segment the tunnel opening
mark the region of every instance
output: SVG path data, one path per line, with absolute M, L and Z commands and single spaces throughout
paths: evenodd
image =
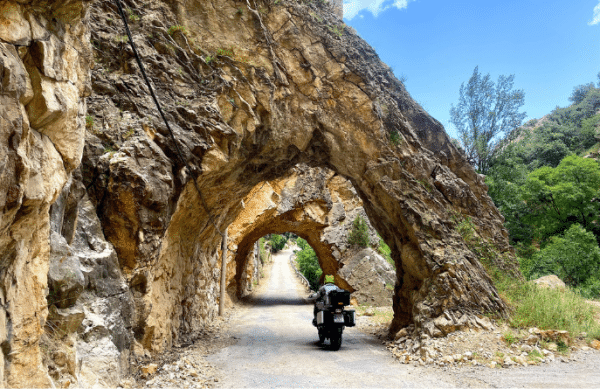
M 254 285 L 259 282 L 257 268 L 263 265 L 261 251 L 266 237 L 275 252 L 286 242 L 297 245 L 296 266 L 303 274 L 312 290 L 317 290 L 325 274 L 335 275 L 336 285 L 355 294 L 352 303 L 391 308 L 396 280 L 396 268 L 391 249 L 373 226 L 352 183 L 328 169 L 301 167 L 284 179 L 277 182 L 262 183 L 256 186 L 244 200 L 244 208 L 230 227 L 230 261 L 227 288 L 228 297 L 231 303 L 252 292 Z

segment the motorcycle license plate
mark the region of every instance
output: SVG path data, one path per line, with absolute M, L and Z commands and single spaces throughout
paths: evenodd
M 334 315 L 334 323 L 337 323 L 344 324 L 344 318 L 342 313 L 337 313 L 335 314 Z

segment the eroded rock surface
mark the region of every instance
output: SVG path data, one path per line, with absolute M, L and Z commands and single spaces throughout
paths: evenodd
M 507 310 L 478 259 L 455 228 L 462 219 L 470 217 L 478 235 L 500 254 L 495 265 L 518 276 L 502 219 L 487 194 L 483 181 L 451 144 L 441 125 L 419 106 L 368 45 L 334 15 L 330 3 L 283 0 L 246 3 L 232 0 L 211 0 L 180 2 L 126 0 L 125 4 L 135 42 L 173 130 L 175 141 L 159 117 L 143 82 L 113 2 L 4 1 L 0 13 L 0 167 L 0 341 L 2 348 L 0 378 L 7 386 L 50 386 L 48 368 L 43 365 L 39 344 L 49 307 L 76 323 L 80 310 L 86 314 L 76 333 L 66 335 L 67 347 L 51 374 L 64 385 L 69 377 L 113 383 L 124 370 L 130 350 L 137 354 L 158 353 L 199 330 L 216 316 L 221 232 L 244 211 L 243 200 L 261 183 L 281 179 L 300 163 L 327 168 L 350 181 L 374 226 L 391 248 L 396 267 L 393 331 L 413 323 L 416 329 L 436 337 L 465 326 L 476 326 L 482 313 L 504 314 Z M 50 258 L 66 258 L 65 269 L 74 270 L 74 280 L 51 276 L 67 307 L 45 298 Z M 302 212 L 342 215 L 333 200 Z M 53 213 L 53 228 L 50 224 L 50 207 L 63 192 L 64 200 Z M 73 347 L 84 357 L 80 366 L 71 364 Z M 89 69 L 94 91 L 85 103 L 84 97 L 90 94 Z M 109 364 L 118 373 L 101 372 Z
M 371 247 L 378 247 L 380 239 L 368 219 L 360 199 L 350 182 L 328 169 L 314 168 L 301 165 L 292 170 L 291 174 L 275 181 L 260 184 L 243 200 L 244 208 L 233 223 L 229 226 L 228 287 L 231 296 L 240 296 L 251 290 L 253 283 L 257 281 L 254 243 L 265 234 L 292 232 L 307 240 L 317 254 L 324 274 L 335 274 L 337 285 L 353 292 L 359 303 L 391 306 L 395 273 L 392 266 L 372 249 L 352 250 L 348 240 L 355 218 L 359 216 L 367 222 Z
M 85 8 L 83 1 L 52 2 L 42 1 L 3 1 L 0 5 L 0 341 L 3 351 L 0 355 L 0 384 L 11 387 L 45 387 L 51 384 L 47 370 L 43 365 L 39 345 L 48 312 L 46 294 L 50 254 L 50 234 L 49 207 L 58 197 L 70 174 L 79 163 L 83 149 L 84 119 L 86 109 L 85 96 L 90 94 L 89 61 L 89 30 L 84 22 Z M 75 282 L 64 288 L 65 298 L 74 298 L 78 288 Z
M 360 250 L 353 250 L 347 253 L 341 261 L 343 266 L 338 274 L 351 285 L 354 290 L 352 297 L 356 299 L 359 304 L 365 304 L 377 306 L 391 306 L 395 279 L 395 270 L 380 254 L 371 248 L 367 248 Z

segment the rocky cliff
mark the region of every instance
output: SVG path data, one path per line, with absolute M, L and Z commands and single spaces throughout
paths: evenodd
M 457 232 L 458 221 L 470 216 L 481 238 L 501 254 L 495 264 L 509 270 L 515 265 L 500 215 L 489 198 L 483 181 L 451 144 L 441 125 L 417 104 L 374 51 L 335 15 L 330 3 L 286 0 L 123 1 L 133 38 L 173 132 L 161 121 L 140 73 L 114 2 L 70 0 L 62 2 L 10 0 L 0 3 L 0 304 L 1 382 L 10 387 L 51 386 L 50 375 L 61 384 L 75 380 L 113 385 L 126 372 L 127 360 L 166 349 L 210 322 L 216 314 L 221 233 L 242 213 L 244 199 L 259 185 L 286 177 L 297 164 L 327 168 L 351 182 L 375 228 L 390 246 L 396 265 L 393 331 L 412 322 L 418 330 L 437 337 L 464 325 L 476 326 L 482 313 L 504 314 L 506 309 L 479 260 Z
M 86 4 L 81 1 L 49 2 L 45 1 L 2 1 L 0 5 L 0 296 L 0 381 L 6 386 L 46 387 L 52 385 L 40 352 L 40 341 L 48 315 L 47 296 L 51 230 L 50 219 L 50 208 L 81 161 L 84 144 L 86 102 L 85 97 L 91 94 L 90 69 L 89 29 L 84 20 Z

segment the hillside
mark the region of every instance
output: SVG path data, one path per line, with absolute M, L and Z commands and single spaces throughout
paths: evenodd
M 539 120 L 532 120 L 506 136 L 496 154 L 486 180 L 490 195 L 506 219 L 505 224 L 510 234 L 510 239 L 520 257 L 522 271 L 528 279 L 555 273 L 569 285 L 591 298 L 600 298 L 600 252 L 597 245 L 600 240 L 600 230 L 598 222 L 600 215 L 599 191 L 600 187 L 600 169 L 597 161 L 600 137 L 600 89 L 592 83 L 576 87 L 571 98 L 572 105 L 562 108 L 558 107 Z

